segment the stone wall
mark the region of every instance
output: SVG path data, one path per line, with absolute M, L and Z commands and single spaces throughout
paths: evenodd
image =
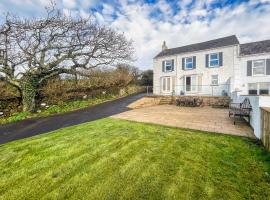
M 223 107 L 229 107 L 230 99 L 230 97 L 224 96 L 177 96 L 173 97 L 173 104 L 176 104 L 176 99 L 199 99 L 203 101 L 202 106 L 206 106 Z
M 3 112 L 5 116 L 8 116 L 12 114 L 12 113 L 19 112 L 21 109 L 21 98 L 17 97 L 13 97 L 11 98 L 4 98 L 0 99 L 0 112 Z
M 138 100 L 127 106 L 132 109 L 133 109 L 152 106 L 163 104 L 165 104 L 164 102 L 168 102 L 166 104 L 172 104 L 176 105 L 176 99 L 184 98 L 187 99 L 192 99 L 197 98 L 202 99 L 202 106 L 206 106 L 223 107 L 228 107 L 230 102 L 230 97 L 212 96 L 173 96 L 175 97 L 169 96 L 148 96 L 150 97 L 145 97 Z M 166 99 L 168 100 L 170 101 L 166 101 Z

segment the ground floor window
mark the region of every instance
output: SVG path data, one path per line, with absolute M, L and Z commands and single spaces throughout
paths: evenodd
M 270 82 L 267 82 L 263 83 L 249 83 L 248 86 L 248 94 L 251 95 L 269 95 L 270 93 Z
M 211 78 L 212 78 L 211 83 L 211 85 L 218 85 L 218 75 L 212 75 Z

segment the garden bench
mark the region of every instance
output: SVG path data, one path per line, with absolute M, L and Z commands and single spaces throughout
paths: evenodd
M 234 117 L 234 124 L 235 126 L 236 119 L 237 117 L 242 118 L 247 117 L 248 119 L 249 124 L 250 122 L 250 113 L 252 109 L 252 107 L 248 98 L 245 98 L 243 102 L 241 103 L 230 103 L 229 108 L 229 117 Z

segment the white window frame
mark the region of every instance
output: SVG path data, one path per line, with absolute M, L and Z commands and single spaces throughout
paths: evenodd
M 194 62 L 193 57 L 187 57 L 185 59 L 185 70 L 190 70 L 194 69 Z M 187 63 L 189 64 L 192 63 L 192 67 L 190 68 L 187 67 Z M 190 59 L 191 58 L 191 62 L 187 62 L 188 59 Z
M 166 94 L 171 94 L 172 92 L 172 83 L 173 79 L 172 81 L 173 78 L 170 76 L 162 76 L 161 79 L 161 85 L 162 83 L 161 88 L 161 93 Z
M 210 68 L 217 67 L 219 66 L 220 62 L 219 58 L 220 60 L 219 55 L 219 53 L 212 53 L 210 54 L 209 55 L 209 66 Z M 218 61 L 217 65 L 211 65 L 211 61 L 213 60 L 217 60 Z M 215 55 L 216 54 L 217 55 L 217 59 L 211 59 L 211 55 Z
M 251 84 L 256 84 L 256 95 L 260 95 L 260 84 L 268 83 L 268 94 L 270 94 L 270 82 L 258 82 L 254 83 L 248 83 L 248 85 Z M 248 94 L 249 92 L 249 86 L 248 88 Z
M 218 74 L 213 74 L 215 75 L 211 75 L 211 85 L 215 85 L 215 86 L 219 85 L 219 78 Z M 216 77 L 214 80 L 213 76 L 217 76 Z M 213 83 L 213 81 L 216 81 L 216 83 Z
M 186 77 L 185 75 L 184 82 L 185 80 L 184 86 L 185 84 L 185 92 L 188 93 L 196 93 L 198 90 L 198 84 L 197 86 L 198 80 L 198 76 L 196 75 L 187 75 Z M 190 87 L 190 91 L 187 90 L 186 80 L 188 76 L 189 77 L 190 77 L 191 84 Z M 195 82 L 195 83 L 192 82 L 196 81 Z
M 165 60 L 164 66 L 165 64 L 164 68 L 165 66 L 165 71 L 163 72 L 172 72 L 173 71 L 172 68 L 172 60 Z M 167 65 L 169 68 L 169 65 L 171 69 L 169 70 L 167 70 Z
M 254 77 L 259 76 L 265 76 L 266 74 L 266 64 L 265 59 L 259 59 L 257 60 L 253 60 L 252 63 L 252 76 L 256 76 Z M 255 67 L 254 64 L 255 62 L 259 62 L 257 61 L 263 61 L 264 65 L 264 74 L 254 74 L 254 68 L 258 68 L 259 67 Z

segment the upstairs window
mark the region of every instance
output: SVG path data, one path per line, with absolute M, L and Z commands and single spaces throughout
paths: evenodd
M 265 75 L 265 70 L 266 72 L 265 67 L 265 60 L 254 60 L 253 62 L 252 71 L 252 75 L 255 76 L 261 76 Z
M 209 63 L 209 67 L 214 67 L 219 66 L 219 54 L 217 53 L 214 53 L 210 54 L 209 58 L 210 56 Z
M 189 70 L 196 69 L 196 56 L 193 56 L 189 57 L 182 57 L 182 70 Z
M 162 71 L 165 72 L 169 72 L 174 71 L 174 60 L 166 60 L 162 62 Z
M 172 61 L 171 60 L 167 60 L 166 62 L 165 60 L 165 71 L 172 71 Z
M 185 69 L 193 69 L 193 65 L 194 67 L 193 62 L 193 57 L 189 57 L 185 58 Z

